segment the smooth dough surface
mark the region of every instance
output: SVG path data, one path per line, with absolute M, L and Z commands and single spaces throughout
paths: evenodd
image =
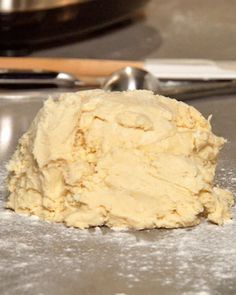
M 222 224 L 230 218 L 230 207 L 234 204 L 231 192 L 213 186 L 217 155 L 225 140 L 214 135 L 211 130 L 210 120 L 206 120 L 196 109 L 184 103 L 145 91 L 135 91 L 107 93 L 101 90 L 91 90 L 74 93 L 64 94 L 57 100 L 48 99 L 37 115 L 28 131 L 23 135 L 13 156 L 8 165 L 9 174 L 8 181 L 9 196 L 7 207 L 21 213 L 37 215 L 42 219 L 57 222 L 63 222 L 68 226 L 83 228 L 105 225 L 111 227 L 140 229 L 151 228 L 173 228 L 197 225 L 203 217 L 217 224 Z

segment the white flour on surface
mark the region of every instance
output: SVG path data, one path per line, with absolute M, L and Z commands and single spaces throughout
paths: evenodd
M 56 295 L 65 294 L 69 295 L 74 294 L 84 295 L 91 294 L 117 294 L 136 295 L 140 294 L 197 295 L 205 295 L 236 294 L 236 222 L 232 221 L 222 227 L 205 222 L 193 228 L 170 230 L 154 230 L 134 232 L 128 231 L 114 231 L 104 228 L 97 228 L 90 230 L 82 230 L 67 228 L 62 225 L 46 223 L 34 217 L 24 217 L 4 209 L 4 181 L 5 172 L 3 167 L 0 171 L 0 188 L 1 192 L 0 207 L 0 280 L 1 294 L 7 295 L 20 294 Z M 222 168 L 217 175 L 218 183 L 224 187 L 230 189 L 235 195 L 236 189 L 236 171 L 232 169 L 227 171 Z M 234 220 L 236 218 L 236 211 L 233 207 Z

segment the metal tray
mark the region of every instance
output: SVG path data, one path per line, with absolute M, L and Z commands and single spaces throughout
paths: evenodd
M 234 221 L 221 227 L 205 222 L 196 227 L 184 229 L 116 232 L 106 228 L 86 230 L 67 228 L 62 225 L 44 222 L 32 217 L 19 216 L 12 212 L 3 208 L 6 195 L 4 183 L 5 171 L 4 165 L 9 158 L 16 146 L 18 138 L 26 131 L 32 119 L 42 104 L 43 99 L 34 98 L 30 99 L 8 100 L 3 97 L 0 101 L 0 157 L 1 161 L 0 180 L 0 287 L 2 295 L 24 294 L 53 295 L 65 294 L 70 295 L 106 295 L 117 294 L 138 295 L 145 294 L 154 295 L 158 294 L 167 295 L 236 295 L 236 212 L 233 208 Z M 213 129 L 215 133 L 223 136 L 229 140 L 222 151 L 217 172 L 216 182 L 236 193 L 236 119 L 235 115 L 236 105 L 236 97 L 217 97 L 188 101 L 206 115 L 213 114 Z

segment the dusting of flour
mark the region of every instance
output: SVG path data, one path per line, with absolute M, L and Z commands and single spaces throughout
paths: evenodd
M 155 230 L 135 232 L 131 231 L 116 231 L 103 228 L 97 228 L 89 230 L 82 230 L 66 228 L 62 225 L 47 223 L 36 218 L 20 216 L 3 208 L 5 195 L 4 188 L 5 169 L 3 165 L 0 171 L 0 280 L 1 294 L 8 295 L 35 294 L 42 295 L 75 294 L 79 295 L 98 294 L 106 295 L 115 294 L 137 295 L 141 294 L 158 295 L 205 295 L 236 294 L 236 224 L 233 220 L 223 227 L 204 222 L 193 228 L 170 230 Z M 220 185 L 231 190 L 236 195 L 236 171 L 232 169 L 227 171 L 223 168 L 218 171 L 217 180 Z M 236 211 L 233 207 L 234 220 L 236 218 Z

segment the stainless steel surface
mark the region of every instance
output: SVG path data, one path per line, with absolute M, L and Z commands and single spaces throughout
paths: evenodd
M 63 295 L 109 295 L 113 294 L 140 295 L 146 294 L 153 295 L 159 294 L 166 295 L 236 295 L 236 213 L 234 208 L 234 222 L 223 227 L 205 223 L 193 228 L 174 230 L 157 230 L 121 233 L 112 231 L 107 229 L 84 231 L 66 228 L 62 225 L 52 224 L 25 217 L 19 216 L 3 208 L 6 195 L 4 180 L 5 170 L 4 165 L 15 149 L 18 139 L 27 129 L 36 113 L 43 103 L 43 97 L 39 99 L 6 100 L 0 99 L 0 195 L 0 287 L 2 295 Z M 190 102 L 207 116 L 213 114 L 213 130 L 219 135 L 226 137 L 229 141 L 222 151 L 217 172 L 216 182 L 236 193 L 236 142 L 235 123 L 236 97 L 230 97 L 193 100 Z
M 181 100 L 186 100 L 198 97 L 224 94 L 232 94 L 236 92 L 236 80 L 212 80 L 206 81 L 205 79 L 195 80 L 188 80 L 187 78 L 179 80 L 158 79 L 153 75 L 151 73 L 139 68 L 127 67 L 115 72 L 110 76 L 97 79 L 95 77 L 91 82 L 86 82 L 79 80 L 73 75 L 63 72 L 58 72 L 39 70 L 20 70 L 4 69 L 0 70 L 0 94 L 3 94 L 5 99 L 32 97 L 40 95 L 37 89 L 44 89 L 44 95 L 50 91 L 50 89 L 55 89 L 55 93 L 70 91 L 74 91 L 93 88 L 102 88 L 109 91 L 120 91 L 140 89 L 147 89 L 159 94 L 180 99 Z
M 28 99 L 30 101 L 39 100 L 39 101 L 44 97 L 49 97 L 49 96 L 54 98 L 58 97 L 58 95 L 62 93 L 69 92 L 68 88 L 60 88 L 54 89 L 50 88 L 52 89 L 37 89 L 23 90 L 25 89 L 19 90 L 8 90 L 10 89 L 4 90 L 0 90 L 0 94 L 1 100 L 6 101 L 18 101 L 22 100 L 24 101 Z M 75 89 L 72 90 L 75 91 Z
M 0 0 L 0 13 L 6 13 L 25 12 L 29 11 L 42 10 L 55 8 L 62 7 L 68 5 L 76 4 L 84 2 L 92 1 L 94 0 L 49 0 L 51 1 L 45 0 L 39 0 L 41 1 L 35 0 Z
M 159 82 L 153 75 L 144 70 L 131 67 L 127 67 L 115 72 L 110 76 L 97 79 L 95 78 L 89 82 L 83 82 L 72 75 L 64 72 L 56 72 L 40 70 L 16 70 L 6 69 L 0 70 L 0 89 L 7 89 L 12 90 L 17 89 L 36 89 L 45 88 L 49 89 L 58 88 L 64 89 L 64 91 L 68 91 L 68 89 L 72 91 L 83 88 L 95 88 L 93 87 L 101 88 L 112 91 L 117 91 L 141 89 L 147 89 L 156 92 L 159 87 Z M 22 96 L 20 92 L 15 91 L 15 96 L 19 95 Z M 9 92 L 5 94 L 9 97 Z M 31 96 L 30 92 L 28 96 Z
M 80 86 L 82 84 L 72 75 L 68 73 L 60 72 L 56 72 L 44 70 L 36 69 L 29 70 L 7 69 L 0 69 L 0 88 L 7 87 L 11 88 L 18 87 L 24 88 L 31 87 L 31 88 L 42 87 L 48 86 L 49 88 L 58 87 L 65 87 L 72 88 L 76 85 Z
M 112 29 L 106 30 L 100 34 L 95 34 L 83 40 L 76 40 L 72 43 L 67 44 L 62 44 L 49 48 L 39 49 L 31 55 L 35 56 L 69 57 L 92 58 L 123 59 L 142 60 L 146 58 L 192 58 L 222 60 L 236 60 L 236 20 L 235 15 L 236 5 L 236 1 L 210 0 L 200 0 L 196 1 L 182 0 L 152 0 L 145 13 L 146 17 L 141 18 L 137 21 L 123 24 Z
M 26 55 L 39 48 L 46 48 L 54 46 L 61 43 L 67 44 L 76 40 L 83 38 L 89 35 L 93 32 L 98 32 L 105 28 L 131 18 L 136 15 L 139 11 L 145 7 L 149 0 L 113 0 L 60 0 L 44 0 L 40 1 L 28 0 L 9 0 L 2 2 L 2 12 L 0 9 L 0 55 L 9 56 L 15 55 L 19 56 Z
M 205 223 L 195 228 L 179 230 L 159 230 L 124 233 L 118 233 L 104 229 L 100 233 L 94 230 L 84 232 L 17 216 L 4 210 L 1 202 L 0 217 L 0 289 L 2 295 L 65 295 L 113 295 L 117 294 L 136 295 L 223 295 L 236 295 L 236 213 L 234 208 L 234 222 L 224 227 L 219 227 Z M 152 0 L 146 18 L 138 22 L 127 24 L 69 45 L 38 51 L 33 55 L 48 56 L 130 59 L 144 59 L 148 57 L 161 58 L 183 58 L 236 59 L 236 20 L 235 15 L 236 1 L 208 0 L 191 1 L 185 0 Z M 217 172 L 217 183 L 232 190 L 236 195 L 236 135 L 235 131 L 236 121 L 236 96 L 194 100 L 190 102 L 206 115 L 213 114 L 213 130 L 229 140 L 222 151 Z M 1 149 L 0 156 L 1 166 L 4 171 L 3 165 L 9 158 L 15 148 L 18 139 L 27 128 L 43 101 L 36 99 L 16 101 L 0 100 L 0 111 Z M 5 172 L 0 171 L 1 200 L 5 199 L 3 176 Z
M 203 79 L 199 80 L 188 80 L 188 78 L 180 80 L 157 79 L 154 75 L 144 70 L 138 68 L 130 67 L 126 67 L 114 73 L 103 82 L 101 86 L 104 89 L 110 91 L 120 91 L 142 89 L 147 89 L 159 94 L 175 98 L 182 100 L 186 100 L 199 97 L 218 95 L 222 95 L 236 93 L 236 80 L 222 81 L 213 80 L 207 81 Z
M 138 68 L 130 67 L 126 67 L 114 73 L 111 76 L 106 79 L 102 85 L 102 88 L 106 90 L 113 91 L 123 91 L 127 90 L 146 89 L 151 90 L 155 92 L 159 89 L 159 84 L 157 79 L 150 73 L 144 70 Z
M 210 97 L 216 95 L 236 94 L 236 80 L 222 81 L 213 80 L 209 81 L 199 80 L 167 80 L 159 79 L 159 86 L 157 92 L 162 95 L 174 98 L 181 100 L 187 100 L 195 98 L 203 98 Z

